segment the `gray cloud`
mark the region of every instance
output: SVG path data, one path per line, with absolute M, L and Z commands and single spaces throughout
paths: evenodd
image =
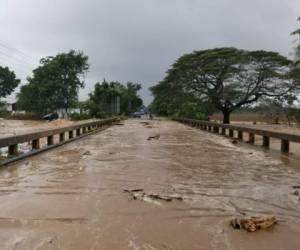
M 293 38 L 289 35 L 292 30 L 297 27 L 296 19 L 300 14 L 300 0 L 143 0 L 28 0 L 24 1 L 14 0 L 0 0 L 0 64 L 6 64 L 16 71 L 17 75 L 24 79 L 38 63 L 41 57 L 51 55 L 71 49 L 83 50 L 90 58 L 91 69 L 86 78 L 86 88 L 80 92 L 80 99 L 85 99 L 96 81 L 100 81 L 104 78 L 112 80 L 140 82 L 143 86 L 141 94 L 147 104 L 151 99 L 148 87 L 156 83 L 164 77 L 165 72 L 178 56 L 195 50 L 223 46 L 234 46 L 247 49 L 262 49 L 278 51 L 287 56 L 291 55 L 293 44 Z M 19 50 L 9 49 L 1 46 L 1 42 Z M 19 54 L 20 50 L 28 56 Z

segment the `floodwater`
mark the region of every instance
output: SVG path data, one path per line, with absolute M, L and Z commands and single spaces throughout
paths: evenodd
M 150 121 L 150 126 L 143 124 L 138 120 L 129 120 L 124 122 L 125 126 L 115 126 L 96 134 L 20 162 L 0 170 L 0 249 L 32 250 L 47 249 L 131 249 L 135 250 L 174 249 L 299 249 L 300 243 L 300 202 L 293 186 L 300 186 L 300 167 L 287 164 L 267 151 L 263 151 L 258 147 L 234 144 L 226 138 L 169 121 Z M 229 225 L 230 219 L 244 215 L 275 215 L 279 222 L 273 228 L 252 233 L 232 229 Z M 134 199 L 124 189 L 143 189 L 145 193 L 173 197 L 181 197 L 170 202 L 154 199 Z M 146 140 L 150 136 L 157 136 L 152 140 Z
M 46 121 L 24 120 L 8 120 L 0 118 L 0 138 L 11 136 L 18 135 L 26 133 L 36 132 L 49 129 L 53 129 L 61 127 L 70 126 L 80 122 L 71 121 L 63 119 L 59 119 L 51 122 Z

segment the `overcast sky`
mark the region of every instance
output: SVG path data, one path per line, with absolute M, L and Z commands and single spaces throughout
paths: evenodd
M 290 36 L 290 32 L 298 26 L 296 20 L 300 13 L 300 0 L 148 0 L 0 0 L 0 65 L 9 66 L 26 84 L 26 76 L 30 75 L 33 68 L 37 67 L 41 57 L 53 55 L 73 49 L 81 50 L 89 56 L 90 70 L 86 77 L 86 88 L 80 92 L 80 99 L 84 100 L 92 90 L 95 83 L 104 79 L 125 82 L 130 81 L 142 83 L 143 89 L 140 94 L 147 105 L 151 100 L 151 95 L 148 88 L 164 78 L 165 72 L 174 61 L 183 54 L 196 50 L 224 46 L 233 46 L 245 49 L 261 49 L 277 51 L 287 56 L 292 56 L 294 38 Z M 6 100 L 13 101 L 13 96 Z

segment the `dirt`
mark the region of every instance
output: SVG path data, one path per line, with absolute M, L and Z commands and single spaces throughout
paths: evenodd
M 231 139 L 168 121 L 154 121 L 149 123 L 153 128 L 149 129 L 137 120 L 124 121 L 124 126 L 114 126 L 100 133 L 82 139 L 0 170 L 0 192 L 1 198 L 0 221 L 0 249 L 135 249 L 217 249 L 298 249 L 300 244 L 300 206 L 299 197 L 293 194 L 300 183 L 300 168 L 267 151 L 241 143 L 233 144 Z M 241 230 L 234 230 L 229 224 L 232 219 L 242 216 L 250 217 L 272 215 L 276 216 L 278 224 L 271 228 L 251 233 Z M 123 190 L 142 190 L 146 195 L 155 194 L 159 197 L 180 197 L 183 199 L 170 202 L 158 199 L 134 200 Z M 159 140 L 146 141 L 155 134 L 161 135 Z

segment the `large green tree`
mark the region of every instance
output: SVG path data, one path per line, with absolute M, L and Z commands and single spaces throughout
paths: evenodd
M 243 106 L 256 102 L 262 97 L 269 98 L 286 98 L 291 95 L 295 95 L 298 90 L 298 82 L 293 78 L 298 75 L 293 67 L 293 62 L 285 57 L 275 52 L 261 51 L 251 51 L 241 50 L 234 48 L 217 48 L 215 49 L 203 50 L 194 52 L 183 56 L 178 59 L 167 73 L 165 80 L 170 85 L 181 89 L 184 93 L 192 95 L 194 98 L 211 103 L 220 111 L 224 114 L 223 123 L 229 123 L 231 112 Z
M 15 89 L 20 83 L 20 80 L 16 78 L 16 76 L 14 72 L 12 71 L 7 67 L 1 67 L 0 65 L 0 98 L 4 98 L 12 93 Z
M 89 96 L 89 100 L 86 102 L 85 109 L 88 110 L 91 116 L 100 118 L 110 116 L 112 111 L 111 106 L 113 100 L 118 97 L 120 98 L 120 113 L 124 114 L 129 115 L 135 111 L 143 105 L 143 100 L 139 97 L 138 92 L 141 88 L 140 84 L 129 82 L 125 85 L 121 83 L 116 81 L 108 82 L 104 80 L 102 83 L 96 83 L 94 90 Z
M 158 84 L 150 88 L 151 91 L 154 98 L 150 106 L 150 111 L 158 115 L 165 116 L 177 116 L 195 119 L 206 119 L 209 115 L 213 113 L 214 109 L 213 105 L 208 102 L 202 100 L 189 93 L 182 91 L 182 87 L 174 81 L 172 81 L 170 77 L 166 77 L 166 78 Z
M 123 113 L 127 115 L 129 115 L 141 108 L 143 105 L 143 101 L 138 94 L 138 93 L 141 89 L 141 85 L 137 83 L 129 82 L 128 82 L 121 88 L 120 103 L 120 107 L 121 113 Z
M 71 51 L 67 53 L 61 53 L 53 57 L 48 57 L 41 59 L 39 67 L 33 71 L 33 76 L 28 78 L 28 84 L 22 86 L 21 91 L 18 95 L 18 103 L 20 107 L 27 111 L 43 114 L 59 109 L 64 109 L 67 113 L 70 108 L 76 107 L 78 100 L 78 95 L 79 89 L 84 87 L 83 75 L 88 71 L 89 66 L 88 61 L 88 57 L 81 52 Z

